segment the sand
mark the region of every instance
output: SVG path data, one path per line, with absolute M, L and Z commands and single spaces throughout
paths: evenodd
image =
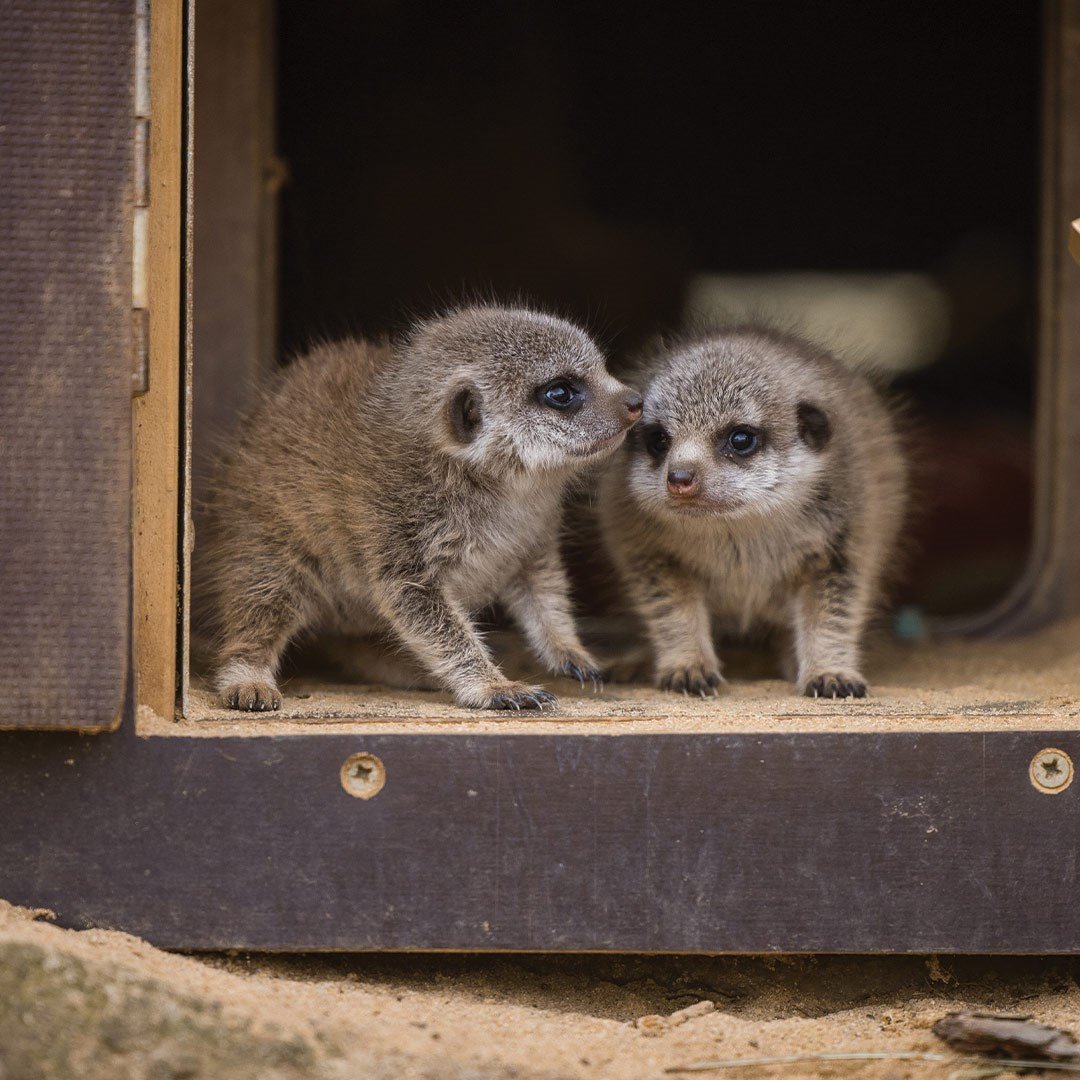
M 63 931 L 30 919 L 24 912 L 0 908 L 0 941 L 27 940 L 147 977 L 251 1025 L 266 1024 L 312 1048 L 310 1076 L 646 1078 L 665 1076 L 665 1069 L 708 1060 L 816 1053 L 949 1053 L 929 1030 L 949 1010 L 978 1007 L 1033 1014 L 1045 1022 L 1080 1030 L 1080 962 L 1063 958 L 809 957 L 778 958 L 591 956 L 176 956 L 119 933 Z M 785 682 L 737 677 L 720 700 L 706 702 L 657 693 L 645 687 L 610 687 L 600 699 L 565 686 L 558 716 L 506 718 L 456 709 L 444 696 L 298 679 L 288 683 L 283 714 L 240 719 L 218 708 L 205 690 L 195 688 L 189 718 L 177 723 L 140 716 L 140 733 L 150 737 L 332 731 L 585 732 L 828 730 L 1040 728 L 1075 729 L 1080 722 L 1080 620 L 1017 641 L 982 643 L 953 641 L 879 648 L 868 666 L 876 694 L 869 702 L 814 702 L 794 697 Z M 708 1076 L 846 1076 L 891 1080 L 979 1076 L 955 1061 L 898 1060 L 791 1064 L 698 1074 Z M 650 1037 L 634 1022 L 644 1015 L 666 1016 L 704 1001 L 715 1008 Z
M 750 678 L 735 672 L 719 698 L 705 699 L 662 693 L 647 686 L 609 684 L 600 695 L 563 680 L 542 680 L 560 695 L 558 711 L 513 715 L 457 709 L 446 694 L 393 690 L 383 687 L 295 678 L 284 683 L 282 712 L 244 716 L 222 708 L 204 686 L 193 685 L 186 719 L 165 722 L 144 709 L 139 718 L 140 734 L 200 736 L 333 732 L 437 731 L 476 734 L 499 732 L 618 734 L 661 732 L 867 731 L 910 730 L 1076 729 L 1080 724 L 1080 620 L 1073 620 L 1021 639 L 990 643 L 953 639 L 908 646 L 881 643 L 872 650 L 865 667 L 873 693 L 867 700 L 824 701 L 795 696 L 790 685 L 778 678 Z
M 951 1010 L 974 1006 L 1029 1013 L 1056 1025 L 1080 1028 L 1080 963 L 1070 959 L 894 957 L 748 958 L 337 955 L 332 957 L 219 955 L 190 957 L 167 954 L 121 932 L 59 930 L 24 910 L 0 903 L 0 957 L 14 945 L 39 950 L 44 971 L 64 971 L 63 961 L 77 960 L 102 983 L 115 1007 L 124 1008 L 125 986 L 156 986 L 167 996 L 165 1012 L 173 1024 L 193 1002 L 226 1034 L 212 1044 L 219 1056 L 230 1038 L 250 1040 L 260 1033 L 288 1048 L 288 1068 L 256 1070 L 253 1075 L 332 1077 L 472 1077 L 660 1078 L 665 1069 L 707 1060 L 828 1052 L 950 1053 L 929 1030 L 936 1019 Z M 901 1060 L 748 1067 L 704 1076 L 846 1076 L 883 1079 L 964 1077 L 956 1061 L 927 1062 Z M 166 1053 L 175 1067 L 144 1071 L 134 1057 L 152 1051 L 130 1034 L 118 1042 L 115 1019 L 99 1036 L 108 1041 L 111 1076 L 240 1076 L 238 1064 L 221 1071 L 200 1061 L 194 1039 L 186 1052 L 171 1028 Z M 645 1014 L 666 1016 L 702 1001 L 715 1007 L 653 1038 L 634 1023 Z M 5 1060 L 5 1014 L 31 1031 L 40 1013 L 34 1002 L 0 1002 L 0 1074 Z M 94 1047 L 82 1046 L 82 1060 L 92 1061 Z M 54 1045 L 63 1033 L 38 1032 Z M 190 1063 L 177 1071 L 178 1055 Z

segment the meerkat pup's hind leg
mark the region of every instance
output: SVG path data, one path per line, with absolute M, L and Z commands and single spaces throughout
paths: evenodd
M 258 637 L 238 631 L 231 636 L 229 644 L 222 650 L 214 686 L 224 704 L 231 709 L 255 712 L 281 710 L 282 697 L 277 685 L 277 672 L 282 653 L 292 634 L 298 627 L 289 627 L 283 621 L 275 631 L 268 627 L 265 636 Z
M 276 684 L 275 664 L 266 660 L 238 656 L 225 662 L 222 666 L 215 681 L 215 686 L 223 702 L 227 707 L 243 711 L 277 711 L 281 708 L 282 698 Z
M 238 576 L 228 599 L 225 636 L 219 645 L 214 687 L 227 707 L 244 711 L 278 711 L 283 701 L 275 678 L 282 654 L 290 639 L 305 626 L 307 612 L 303 598 L 288 575 L 279 575 L 269 583 L 243 590 L 243 579 Z

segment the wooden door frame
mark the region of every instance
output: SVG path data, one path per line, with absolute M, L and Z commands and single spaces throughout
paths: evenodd
M 149 298 L 149 346 L 147 390 L 133 401 L 133 628 L 136 692 L 139 705 L 168 720 L 175 715 L 179 685 L 178 660 L 184 614 L 180 596 L 180 575 L 187 560 L 181 557 L 181 539 L 186 541 L 187 467 L 182 461 L 188 410 L 182 394 L 187 385 L 182 289 L 184 267 L 185 133 L 185 44 L 194 28 L 185 24 L 184 0 L 152 0 L 150 34 L 150 129 L 148 262 Z
M 183 252 L 183 45 L 181 0 L 154 0 L 154 174 L 151 260 L 154 270 L 150 388 L 136 415 L 136 663 L 141 676 L 130 690 L 120 731 L 105 736 L 0 732 L 0 894 L 12 902 L 54 909 L 61 925 L 119 927 L 171 948 L 370 949 L 1072 953 L 1080 951 L 1080 915 L 1073 851 L 1080 833 L 1080 783 L 1054 796 L 1036 789 L 1027 773 L 1034 755 L 1050 746 L 1080 762 L 1080 732 L 999 730 L 860 733 L 558 735 L 319 733 L 205 738 L 139 735 L 135 720 L 139 708 L 170 718 L 175 709 L 183 590 L 175 557 L 189 539 L 181 455 L 186 444 L 187 328 L 182 315 Z M 1011 626 L 1077 609 L 1078 558 L 1068 542 L 1078 505 L 1068 479 L 1079 475 L 1077 358 L 1080 354 L 1080 284 L 1064 271 L 1068 213 L 1080 200 L 1080 133 L 1067 132 L 1064 117 L 1080 115 L 1080 35 L 1060 32 L 1080 25 L 1080 0 L 1049 4 L 1050 81 L 1045 145 L 1051 170 L 1044 198 L 1043 328 L 1039 412 L 1042 510 L 1030 581 L 1018 589 Z M 386 785 L 371 799 L 353 798 L 342 783 L 342 767 L 356 752 L 377 755 L 385 769 Z
M 151 299 L 150 389 L 135 402 L 134 541 L 134 617 L 138 704 L 167 720 L 186 711 L 188 638 L 188 557 L 193 540 L 190 505 L 192 352 L 193 123 L 195 116 L 193 49 L 195 31 L 193 5 L 182 0 L 153 0 L 151 75 L 152 80 L 150 273 Z M 1080 0 L 1047 0 L 1045 8 L 1036 416 L 1036 497 L 1032 541 L 1025 571 L 1005 599 L 988 611 L 941 623 L 944 630 L 976 636 L 1002 636 L 1024 632 L 1080 610 L 1080 491 L 1080 362 L 1080 275 L 1068 259 L 1068 226 L 1080 203 Z

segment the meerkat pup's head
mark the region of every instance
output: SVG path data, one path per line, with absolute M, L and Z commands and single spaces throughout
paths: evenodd
M 813 481 L 823 472 L 834 443 L 834 387 L 822 374 L 822 365 L 832 361 L 796 339 L 755 329 L 734 329 L 674 349 L 652 362 L 646 387 L 644 413 L 629 448 L 628 491 L 642 508 L 660 516 L 722 516 L 730 518 L 775 514 L 804 504 L 812 495 Z
M 560 318 L 523 308 L 470 307 L 420 325 L 409 348 L 434 375 L 433 396 L 437 398 L 437 441 L 450 452 L 473 462 L 534 472 L 574 468 L 614 452 L 642 413 L 642 396 L 607 373 L 603 354 L 585 331 Z

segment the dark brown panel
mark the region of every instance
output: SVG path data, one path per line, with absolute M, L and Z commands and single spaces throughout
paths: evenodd
M 329 735 L 235 738 L 135 737 L 129 724 L 110 739 L 8 733 L 0 743 L 0 895 L 17 903 L 52 908 L 64 925 L 118 927 L 174 948 L 735 951 L 1080 952 L 1076 846 L 1080 830 L 1080 783 L 1052 796 L 1035 790 L 1027 771 L 1034 754 L 1051 746 L 1080 762 L 1080 736 L 1065 732 L 712 735 Z M 341 767 L 357 751 L 376 754 L 385 765 L 385 785 L 371 799 L 351 797 L 342 787 Z
M 0 540 L 0 725 L 93 729 L 111 727 L 118 718 L 128 653 L 131 324 L 132 63 L 134 3 L 130 0 L 8 0 L 0 34 Z
M 1036 416 L 1036 499 L 1032 548 L 1025 574 L 1006 598 L 984 615 L 951 623 L 960 632 L 997 636 L 1023 632 L 1080 611 L 1080 547 L 1075 540 L 1080 523 L 1080 272 L 1069 256 L 1069 221 L 1080 213 L 1080 0 L 1045 0 L 1044 15 L 1043 112 L 1039 143 L 1042 169 L 1039 254 L 1038 373 Z
M 277 265 L 276 237 L 277 169 L 283 168 L 274 155 L 274 83 L 273 12 L 270 0 L 245 0 L 229 3 L 211 0 L 196 6 L 195 88 L 198 99 L 198 122 L 195 129 L 194 184 L 198 212 L 194 222 L 194 352 L 196 363 L 193 427 L 193 504 L 197 510 L 206 499 L 205 487 L 212 469 L 212 453 L 230 433 L 238 414 L 248 406 L 253 383 L 273 367 L 276 344 L 275 292 Z

